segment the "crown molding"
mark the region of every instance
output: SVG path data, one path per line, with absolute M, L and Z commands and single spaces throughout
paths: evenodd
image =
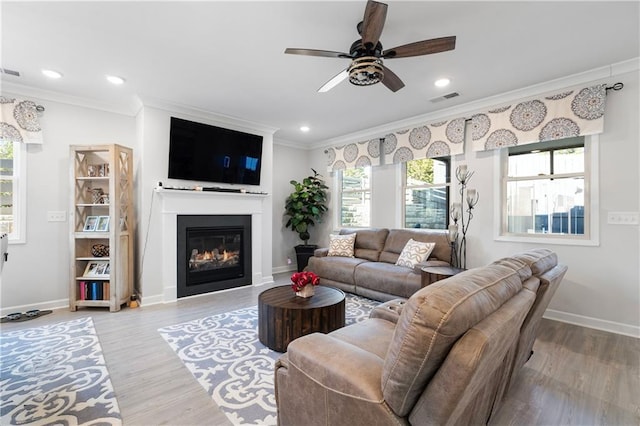
M 280 138 L 274 137 L 274 145 L 284 146 L 301 150 L 309 151 L 317 148 L 311 144 L 306 144 L 300 141 L 293 141 Z
M 459 105 L 420 115 L 411 117 L 401 120 L 387 123 L 371 128 L 330 139 L 313 148 L 326 148 L 358 141 L 364 141 L 380 137 L 392 132 L 433 122 L 460 117 L 469 117 L 479 111 L 511 102 L 553 91 L 565 89 L 576 85 L 594 82 L 640 70 L 640 56 L 632 59 L 544 82 Z M 616 82 L 611 80 L 611 84 Z
M 251 131 L 258 131 L 272 136 L 279 128 L 260 123 L 250 121 L 236 117 L 222 114 L 177 103 L 161 99 L 151 97 L 141 96 L 140 98 L 142 106 L 163 110 L 172 113 L 177 113 L 211 121 L 215 121 L 224 125 L 234 126 L 240 128 Z
M 32 98 L 36 98 L 40 100 L 61 103 L 104 111 L 129 116 L 135 116 L 138 112 L 141 106 L 140 100 L 135 96 L 131 98 L 129 102 L 117 105 L 101 102 L 86 98 L 78 97 L 54 91 L 37 88 L 16 83 L 3 81 L 2 84 L 2 93 L 6 92 L 18 95 Z

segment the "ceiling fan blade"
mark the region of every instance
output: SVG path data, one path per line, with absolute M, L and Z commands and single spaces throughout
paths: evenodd
M 451 36 L 421 41 L 408 44 L 385 50 L 382 54 L 382 58 L 388 59 L 395 58 L 400 58 L 424 55 L 442 52 L 455 49 L 456 36 Z
M 294 54 L 312 56 L 326 57 L 345 58 L 352 58 L 349 54 L 341 52 L 321 50 L 312 49 L 290 48 L 286 48 L 284 54 Z
M 399 77 L 388 68 L 386 66 L 382 65 L 384 76 L 382 83 L 388 88 L 392 91 L 395 92 L 399 90 L 405 86 L 405 85 Z
M 336 86 L 348 77 L 348 68 L 339 73 L 318 89 L 318 92 L 322 92 L 320 93 L 326 92 L 330 90 L 334 87 Z
M 361 34 L 362 38 L 362 44 L 368 49 L 372 49 L 377 45 L 385 23 L 387 10 L 387 4 L 369 0 L 367 3 L 364 15 Z

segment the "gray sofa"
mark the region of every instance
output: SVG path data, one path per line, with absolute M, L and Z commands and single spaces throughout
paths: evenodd
M 370 318 L 327 334 L 315 333 L 294 340 L 288 347 L 288 352 L 279 358 L 275 367 L 275 389 L 279 425 L 454 425 L 487 424 L 498 410 L 518 372 L 529 357 L 540 318 L 567 270 L 566 266 L 558 264 L 556 254 L 546 249 L 537 249 L 499 260 L 485 267 L 469 270 L 421 289 L 408 299 L 384 303 L 373 311 Z
M 310 259 L 306 270 L 316 273 L 320 278 L 320 284 L 338 288 L 348 292 L 384 302 L 399 297 L 408 298 L 421 288 L 421 268 L 425 266 L 449 266 L 451 250 L 446 230 L 365 228 L 346 228 L 339 231 L 341 235 L 355 233 L 354 257 L 327 256 L 328 248 L 318 248 Z M 422 242 L 432 242 L 436 244 L 429 258 L 412 269 L 394 265 L 409 239 Z

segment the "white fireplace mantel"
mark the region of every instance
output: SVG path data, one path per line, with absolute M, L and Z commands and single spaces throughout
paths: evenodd
M 159 188 L 154 191 L 159 195 L 161 209 L 163 233 L 162 237 L 163 281 L 163 302 L 177 301 L 177 216 L 193 214 L 204 215 L 251 215 L 252 237 L 252 285 L 256 286 L 273 282 L 273 277 L 271 271 L 271 257 L 265 254 L 265 250 L 270 250 L 270 237 L 266 238 L 265 233 L 269 232 L 268 224 L 265 224 L 265 216 L 266 202 L 269 198 L 269 194 L 259 193 L 211 192 L 204 191 L 163 189 Z

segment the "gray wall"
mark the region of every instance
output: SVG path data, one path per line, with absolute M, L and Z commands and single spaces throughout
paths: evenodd
M 296 233 L 285 226 L 287 220 L 284 216 L 284 210 L 285 200 L 294 188 L 290 183 L 291 180 L 301 181 L 305 177 L 312 174 L 311 167 L 309 163 L 309 151 L 304 149 L 296 148 L 285 142 L 274 139 L 274 148 L 273 185 L 272 187 L 273 201 L 273 273 L 296 270 L 296 260 L 294 248 L 297 244 L 303 244 Z M 316 243 L 319 237 L 318 233 L 312 230 L 310 244 Z M 319 173 L 324 174 L 322 169 L 316 169 Z
M 135 141 L 135 121 L 132 117 L 35 97 L 28 95 L 29 99 L 46 106 L 46 110 L 41 117 L 44 141 L 43 145 L 29 145 L 27 149 L 27 206 L 26 243 L 9 245 L 9 258 L 3 270 L 0 293 L 2 314 L 23 311 L 32 308 L 45 309 L 68 306 L 70 264 L 68 245 L 70 241 L 68 222 L 47 222 L 47 211 L 66 211 L 68 217 L 70 202 L 70 179 L 69 146 L 76 145 L 118 143 L 133 148 Z M 12 94 L 20 99 L 20 94 Z

